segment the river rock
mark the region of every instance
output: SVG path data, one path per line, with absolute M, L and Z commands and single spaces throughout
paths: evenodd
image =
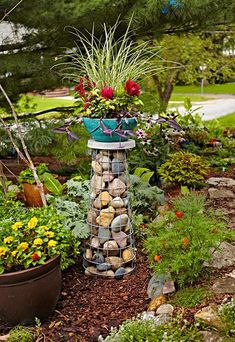
M 129 198 L 123 198 L 124 206 L 127 207 L 129 202 L 128 199 Z
M 112 231 L 112 236 L 115 241 L 116 241 L 119 246 L 119 247 L 124 248 L 128 245 L 127 244 L 128 235 L 121 231 L 120 232 L 116 232 Z
M 109 207 L 100 211 L 100 215 L 96 218 L 96 223 L 101 226 L 104 227 L 109 227 L 114 217 L 115 211 L 115 209 L 111 206 L 109 206 Z
M 128 262 L 135 258 L 134 252 L 132 248 L 127 248 L 129 249 L 125 249 L 122 253 L 122 257 L 124 261 L 124 262 Z
M 103 170 L 105 171 L 110 170 L 110 165 L 111 161 L 109 157 L 107 156 L 101 156 L 103 157 L 99 158 L 99 162 L 102 167 Z
M 90 199 L 93 200 L 96 198 L 97 194 L 95 192 L 91 192 L 90 195 Z
M 235 198 L 235 195 L 233 191 L 228 189 L 223 189 L 209 188 L 208 191 L 210 199 L 233 198 Z
M 102 191 L 99 195 L 94 201 L 93 204 L 95 208 L 100 209 L 103 207 L 104 207 L 111 202 L 112 198 L 107 191 Z
M 113 198 L 110 204 L 112 206 L 116 209 L 116 208 L 120 208 L 124 207 L 124 203 L 121 197 L 117 197 Z
M 105 261 L 104 257 L 101 253 L 98 252 L 94 253 L 93 260 L 93 262 L 96 264 L 100 264 L 105 262 Z
M 227 278 L 221 278 L 219 279 L 213 284 L 212 289 L 216 294 L 235 294 L 235 278 L 229 277 Z
M 111 182 L 114 178 L 114 174 L 110 171 L 104 171 L 103 174 L 103 181 L 106 182 Z
M 93 274 L 97 274 L 97 272 L 96 267 L 92 266 L 90 266 L 86 268 L 85 271 L 85 275 L 90 276 L 95 275 Z
M 103 246 L 103 251 L 106 252 L 106 255 L 109 256 L 117 255 L 119 251 L 118 245 L 116 241 L 112 240 L 108 241 L 106 241 Z
M 97 211 L 90 209 L 88 212 L 88 218 L 87 216 L 88 223 L 96 225 L 94 224 L 96 224 L 97 212 Z
M 101 244 L 102 244 L 109 240 L 111 236 L 110 230 L 106 228 L 101 227 L 99 228 L 98 237 Z
M 107 257 L 105 258 L 105 262 L 106 262 L 112 265 L 112 269 L 115 270 L 116 270 L 121 267 L 123 263 L 123 259 L 119 257 L 115 256 L 109 256 L 111 257 Z
M 113 156 L 114 158 L 119 160 L 121 161 L 125 161 L 126 157 L 126 153 L 122 151 L 115 151 L 117 152 L 113 152 Z
M 111 269 L 111 264 L 107 263 L 102 263 L 97 265 L 97 270 L 100 271 L 109 271 L 107 270 Z
M 156 312 L 157 316 L 159 314 L 166 314 L 170 316 L 174 315 L 173 314 L 174 308 L 171 304 L 162 304 L 161 306 L 160 304 L 160 308 L 159 306 Z
M 122 227 L 125 227 L 128 222 L 129 217 L 128 216 L 127 214 L 123 214 L 121 215 L 120 215 L 114 218 L 111 225 L 112 231 L 116 232 L 120 231 Z
M 114 197 L 119 197 L 125 192 L 126 188 L 126 186 L 120 179 L 116 178 L 109 184 L 109 191 L 110 195 L 112 195 Z
M 221 320 L 218 314 L 218 310 L 216 306 L 217 305 L 212 304 L 211 305 L 203 308 L 196 313 L 194 317 L 195 317 L 195 321 L 196 320 L 203 323 L 207 325 L 215 328 L 219 330 L 221 330 L 224 328 L 224 324 Z
M 91 247 L 95 248 L 99 248 L 100 246 L 100 242 L 98 238 L 97 237 L 93 237 L 91 240 Z
M 116 270 L 115 275 L 115 279 L 120 280 L 122 279 L 125 274 L 125 268 L 124 267 L 120 267 L 120 268 Z
M 114 278 L 114 274 L 115 275 L 113 270 L 108 270 L 105 274 L 105 276 L 109 277 Z
M 91 164 L 92 168 L 94 171 L 96 173 L 100 175 L 102 174 L 102 167 L 99 163 L 98 161 L 94 160 L 93 160 Z
M 159 295 L 161 296 L 158 296 L 152 299 L 148 306 L 148 311 L 155 311 L 158 307 L 166 302 L 166 297 L 163 295 Z
M 125 272 L 126 274 L 130 274 L 134 269 L 135 268 L 129 267 L 125 267 Z
M 114 158 L 112 161 L 112 172 L 115 174 L 119 174 L 123 172 L 124 172 L 125 168 L 125 166 L 123 162 L 118 159 Z
M 91 186 L 93 190 L 96 194 L 100 193 L 105 187 L 105 182 L 103 180 L 102 176 L 96 175 L 96 174 L 92 176 L 91 181 Z
M 92 251 L 90 249 L 86 249 L 85 256 L 86 259 L 91 260 L 92 258 Z
M 128 211 L 127 208 L 117 208 L 115 214 L 115 216 L 124 215 L 122 214 L 127 214 Z

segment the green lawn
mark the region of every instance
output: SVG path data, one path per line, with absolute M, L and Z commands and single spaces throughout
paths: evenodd
M 191 102 L 196 102 L 205 101 L 213 99 L 213 95 L 212 97 L 203 96 L 199 95 L 195 95 L 191 94 L 189 95 L 185 94 L 185 95 L 174 93 L 173 94 L 170 99 L 170 101 L 177 101 L 184 102 L 184 101 L 186 97 L 190 98 Z
M 36 104 L 37 106 L 35 111 L 39 111 L 53 108 L 58 107 L 70 106 L 74 104 L 74 100 L 66 99 L 50 98 L 43 96 L 30 96 L 31 100 L 32 100 L 32 104 Z
M 218 118 L 219 123 L 220 121 L 221 126 L 228 128 L 235 128 L 235 112 L 230 114 L 229 114 L 222 117 Z
M 204 86 L 204 93 L 207 94 L 231 94 L 235 95 L 235 83 L 225 83 L 227 84 L 214 85 L 210 85 Z M 188 94 L 186 93 L 193 94 L 199 94 L 201 93 L 201 89 L 200 86 L 195 86 L 191 85 L 189 86 L 175 86 L 174 89 L 174 94 L 180 93 L 181 94 L 183 93 Z

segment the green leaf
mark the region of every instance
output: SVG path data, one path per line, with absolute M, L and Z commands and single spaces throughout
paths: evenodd
M 55 195 L 61 195 L 63 190 L 63 186 L 52 174 L 48 173 L 44 173 L 42 177 L 42 179 L 45 185 L 50 192 Z

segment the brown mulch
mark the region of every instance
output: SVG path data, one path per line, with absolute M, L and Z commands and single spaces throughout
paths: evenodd
M 149 301 L 146 291 L 150 275 L 147 258 L 139 247 L 138 251 L 137 260 L 137 266 L 134 272 L 130 275 L 122 280 L 108 279 L 97 277 L 91 277 L 85 276 L 81 264 L 73 267 L 63 274 L 63 282 L 62 293 L 54 315 L 49 318 L 47 322 L 43 324 L 43 331 L 48 341 L 75 341 L 86 342 L 97 341 L 99 335 L 107 336 L 111 328 L 119 325 L 125 320 L 134 316 L 146 310 Z

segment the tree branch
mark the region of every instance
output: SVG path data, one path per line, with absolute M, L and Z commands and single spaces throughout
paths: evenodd
M 5 13 L 3 17 L 0 21 L 0 23 L 3 22 L 6 17 L 17 7 L 24 1 L 22 0 L 20 0 L 16 5 L 7 12 Z

